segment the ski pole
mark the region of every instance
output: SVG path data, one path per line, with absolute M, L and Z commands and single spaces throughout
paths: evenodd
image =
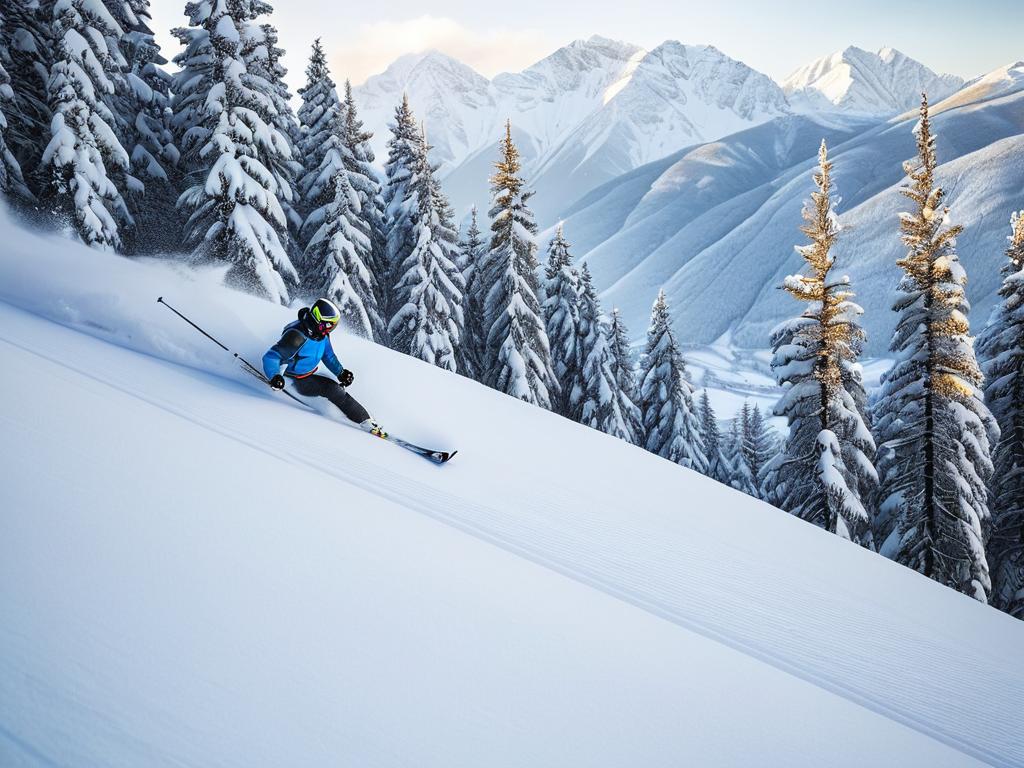
M 157 301 L 216 344 L 222 349 L 230 353 L 244 365 L 248 368 L 248 372 L 255 376 L 264 383 L 269 384 L 265 374 L 254 366 L 247 360 L 236 352 L 234 352 L 198 325 L 176 309 L 163 300 L 162 295 Z M 310 407 L 308 404 L 301 400 L 286 389 L 281 389 L 282 392 L 303 406 Z

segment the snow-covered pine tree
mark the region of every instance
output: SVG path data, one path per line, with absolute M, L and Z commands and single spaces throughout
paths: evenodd
M 301 230 L 301 235 L 308 243 L 301 260 L 304 267 L 304 288 L 313 295 L 324 296 L 334 301 L 342 312 L 346 326 L 355 333 L 371 339 L 382 324 L 374 287 L 374 277 L 367 264 L 371 253 L 370 233 L 361 213 L 361 201 L 351 186 L 345 160 L 348 149 L 345 144 L 345 129 L 343 116 L 339 110 L 328 108 L 326 113 L 330 116 L 327 131 L 318 129 L 320 166 L 306 174 L 302 182 L 305 203 L 311 210 Z
M 756 498 L 760 496 L 756 482 L 747 461 L 747 455 L 744 449 L 743 423 L 749 420 L 749 406 L 745 403 L 744 410 L 736 414 L 731 423 L 729 431 L 724 444 L 724 454 L 728 463 L 729 479 L 728 484 L 732 487 Z
M 387 326 L 392 348 L 452 371 L 457 370 L 457 353 L 463 325 L 463 279 L 456 265 L 458 237 L 450 218 L 450 210 L 428 158 L 429 146 L 424 135 L 419 143 L 412 176 L 409 182 L 409 200 L 416 200 L 417 208 L 413 221 L 416 245 L 397 269 L 401 276 L 395 286 L 397 310 Z
M 50 140 L 40 162 L 50 175 L 50 185 L 44 196 L 57 212 L 71 223 L 83 241 L 93 247 L 110 250 L 121 248 L 120 227 L 130 228 L 133 221 L 115 179 L 128 168 L 129 158 L 115 131 L 115 119 L 105 100 L 114 93 L 115 81 L 120 80 L 120 52 L 108 48 L 109 41 L 118 39 L 123 33 L 101 0 L 78 0 L 74 2 L 59 2 L 51 5 L 55 46 L 54 61 L 47 87 L 49 106 L 53 114 L 49 132 Z
M 578 346 L 581 368 L 579 401 L 577 405 L 576 420 L 583 424 L 632 443 L 637 439 L 633 427 L 637 408 L 621 389 L 613 369 L 613 358 L 610 342 L 610 328 L 602 315 L 599 303 L 588 267 L 584 263 L 580 275 L 579 300 L 580 331 Z
M 706 389 L 701 394 L 699 406 L 700 432 L 707 461 L 707 475 L 712 478 L 724 484 L 729 486 L 733 473 L 733 469 L 726 455 L 724 441 Z
M 740 413 L 742 442 L 741 447 L 744 459 L 756 491 L 753 495 L 763 498 L 763 477 L 766 467 L 777 452 L 777 442 L 770 429 L 764 420 L 762 412 L 756 404 L 752 407 L 746 401 Z
M 170 92 L 171 76 L 162 68 L 168 62 L 161 54 L 152 32 L 149 0 L 122 0 L 113 3 L 108 0 L 108 6 L 124 33 L 118 42 L 123 62 L 123 72 L 110 104 L 118 119 L 117 127 L 130 159 L 125 196 L 136 225 L 129 234 L 126 250 L 130 253 L 167 251 L 180 246 L 182 221 L 175 208 L 181 181 L 177 166 L 179 158 L 170 119 Z
M 894 305 L 897 321 L 890 348 L 896 362 L 884 376 L 875 414 L 882 502 L 876 520 L 875 539 L 883 553 L 937 581 L 985 602 L 991 587 L 984 543 L 989 517 L 986 483 L 993 472 L 989 446 L 998 439 L 998 428 L 979 391 L 983 376 L 976 361 L 968 320 L 969 307 L 965 294 L 966 274 L 957 257 L 954 242 L 962 227 L 950 225 L 948 211 L 942 204 L 943 192 L 935 183 L 936 153 L 927 104 L 924 98 L 915 132 L 918 156 L 904 165 L 909 181 L 900 191 L 913 202 L 913 211 L 901 213 L 902 238 L 908 252 L 898 263 L 904 271 Z
M 24 180 L 20 165 L 11 149 L 7 140 L 9 125 L 5 114 L 15 106 L 13 89 L 7 68 L 11 65 L 10 48 L 6 31 L 7 27 L 4 10 L 0 8 L 0 194 L 16 199 L 31 199 L 31 194 Z
M 579 414 L 573 403 L 582 395 L 582 368 L 583 360 L 578 346 L 580 334 L 579 322 L 580 286 L 579 273 L 573 268 L 569 244 L 565 238 L 561 222 L 549 245 L 545 275 L 543 311 L 550 348 L 552 368 L 555 377 L 551 395 L 553 411 L 570 419 Z
M 460 356 L 459 373 L 480 382 L 483 378 L 486 338 L 486 334 L 483 327 L 483 298 L 480 288 L 481 284 L 479 266 L 486 250 L 486 244 L 479 229 L 477 209 L 475 205 L 471 209 L 470 222 L 465 235 L 461 240 L 457 265 L 463 278 L 464 286 L 463 318 L 464 322 L 463 334 L 459 350 Z
M 621 409 L 630 418 L 630 430 L 633 436 L 632 442 L 639 444 L 643 433 L 640 409 L 636 404 L 638 399 L 634 360 L 629 341 L 629 334 L 617 308 L 613 308 L 610 326 L 608 330 L 611 372 L 616 382 L 616 391 L 622 400 Z
M 269 119 L 274 108 L 273 96 L 253 88 L 259 78 L 250 78 L 243 52 L 243 40 L 252 40 L 256 18 L 270 7 L 258 0 L 197 0 L 186 5 L 192 27 L 174 30 L 186 49 L 174 59 L 182 69 L 174 76 L 174 123 L 181 136 L 179 143 L 188 172 L 197 182 L 180 196 L 178 205 L 191 213 L 186 228 L 188 241 L 195 244 L 197 256 L 230 263 L 228 281 L 255 289 L 284 304 L 289 300 L 285 280 L 296 282 L 298 277 L 278 235 L 288 224 L 278 197 L 278 182 L 260 158 L 287 151 L 287 139 L 276 130 Z
M 280 137 L 284 140 L 267 145 L 257 144 L 258 158 L 273 175 L 277 185 L 277 196 L 286 219 L 286 226 L 279 229 L 279 237 L 294 265 L 302 250 L 298 232 L 305 220 L 300 212 L 301 201 L 298 189 L 298 180 L 303 170 L 295 143 L 300 135 L 300 127 L 291 106 L 291 94 L 284 80 L 287 70 L 280 61 L 285 52 L 278 46 L 278 33 L 275 27 L 268 23 L 248 25 L 246 37 L 243 41 L 242 52 L 246 65 L 248 83 L 255 93 L 262 94 L 269 102 L 264 120 L 275 130 L 274 138 Z M 260 14 L 272 13 L 271 5 L 264 2 Z
M 3 107 L 7 125 L 5 135 L 6 143 L 20 168 L 28 190 L 33 198 L 42 198 L 49 192 L 51 181 L 50 169 L 43 166 L 41 159 L 49 142 L 52 116 L 47 87 L 55 53 L 58 49 L 54 39 L 55 30 L 50 9 L 40 7 L 40 0 L 3 0 L 4 25 L 0 32 L 0 58 L 9 78 L 9 107 Z
M 862 309 L 852 301 L 849 277 L 833 275 L 834 259 L 833 248 L 839 234 L 827 148 L 823 139 L 819 152 L 819 166 L 813 177 L 816 190 L 804 207 L 802 231 L 812 242 L 796 248 L 807 264 L 806 274 L 787 276 L 782 287 L 807 306 L 800 316 L 780 324 L 772 332 L 773 368 L 783 392 L 776 406 L 774 415 L 787 417 L 789 432 L 784 449 L 765 466 L 764 493 L 776 506 L 844 538 L 870 546 L 870 504 L 876 492 L 877 478 L 874 466 L 875 444 L 857 406 L 865 399 L 857 360 L 865 336 L 857 321 Z M 851 385 L 859 387 L 856 397 L 845 388 Z
M 380 307 L 385 317 L 391 317 L 398 308 L 395 285 L 401 277 L 398 273 L 399 265 L 403 264 L 416 245 L 418 237 L 415 227 L 415 218 L 418 212 L 418 201 L 410 198 L 409 187 L 413 177 L 422 137 L 406 95 L 404 93 L 402 103 L 396 108 L 393 122 L 388 126 L 391 134 L 387 142 L 388 158 L 385 164 L 385 181 L 383 189 L 387 233 L 385 261 L 381 274 L 377 274 L 377 279 L 382 282 L 381 291 L 384 301 Z
M 311 213 L 324 206 L 333 198 L 334 182 L 324 180 L 319 183 L 324 157 L 337 140 L 331 137 L 336 134 L 341 107 L 320 40 L 318 37 L 313 44 L 310 59 L 305 71 L 307 84 L 297 90 L 302 102 L 297 113 L 299 132 L 297 155 L 302 167 L 298 183 L 300 202 L 298 208 L 304 220 L 299 239 L 305 245 L 318 228 L 305 226 Z M 300 282 L 306 292 L 314 292 L 314 285 L 321 283 L 323 262 L 307 263 L 304 255 L 294 263 L 300 274 Z M 310 194 L 315 185 L 315 194 Z
M 345 80 L 345 96 L 341 106 L 344 123 L 344 140 L 348 151 L 343 158 L 349 173 L 349 181 L 360 202 L 361 215 L 368 228 L 371 246 L 367 264 L 374 278 L 375 301 L 378 307 L 383 307 L 386 298 L 384 282 L 388 274 L 387 265 L 387 220 L 379 175 L 374 166 L 375 157 L 369 142 L 373 136 L 372 132 L 364 130 L 363 123 L 359 117 L 350 82 Z M 386 329 L 383 324 L 374 330 L 375 337 L 382 342 L 386 337 Z
M 327 148 L 326 143 L 335 130 L 334 123 L 341 107 L 334 83 L 330 76 L 326 58 L 320 39 L 316 38 L 313 43 L 310 59 L 305 71 L 307 84 L 297 90 L 301 103 L 297 113 L 300 129 L 300 139 L 298 145 L 298 153 L 303 165 L 303 173 L 300 184 L 303 195 L 311 177 L 315 179 Z
M 499 145 L 500 157 L 491 180 L 492 204 L 490 211 L 492 235 L 488 251 L 481 263 L 482 288 L 485 292 L 484 325 L 487 333 L 484 383 L 499 391 L 545 408 L 551 408 L 551 393 L 555 386 L 548 340 L 539 301 L 535 236 L 537 228 L 527 202 L 532 195 L 520 173 L 521 167 L 518 150 L 512 140 L 510 121 L 506 121 L 506 132 Z
M 999 292 L 1002 300 L 989 325 L 979 340 L 979 350 L 984 359 L 985 401 L 1001 429 L 1001 438 L 994 455 L 995 470 L 991 479 L 989 503 L 992 517 L 991 533 L 986 550 L 992 578 L 991 604 L 1020 619 L 1024 619 L 1024 211 L 1012 214 L 1007 263 L 1003 267 L 1004 280 Z
M 670 315 L 664 291 L 660 290 L 653 306 L 645 353 L 640 366 L 640 406 L 644 433 L 643 446 L 649 451 L 669 460 L 703 473 L 707 472 L 707 461 L 700 434 L 700 424 L 693 401 L 692 386 L 688 380 L 685 362 L 672 332 Z

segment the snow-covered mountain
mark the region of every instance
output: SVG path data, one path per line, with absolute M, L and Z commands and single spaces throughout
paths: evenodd
M 641 167 L 597 189 L 562 211 L 566 235 L 577 244 L 576 255 L 586 258 L 607 305 L 617 305 L 637 336 L 646 328 L 647 314 L 658 288 L 665 286 L 672 304 L 681 340 L 704 345 L 725 336 L 739 347 L 765 348 L 771 327 L 797 310 L 792 300 L 776 287 L 803 264 L 792 246 L 802 242 L 800 208 L 812 189 L 810 175 L 820 139 L 828 140 L 840 202 L 840 222 L 847 226 L 837 244 L 837 260 L 852 278 L 872 354 L 885 354 L 894 320 L 889 303 L 900 273 L 895 262 L 902 252 L 897 215 L 907 205 L 898 190 L 904 179 L 901 163 L 916 152 L 912 131 L 918 117 L 913 112 L 879 125 L 859 114 L 790 115 Z M 937 176 L 946 190 L 954 221 L 966 226 L 957 248 L 968 275 L 973 329 L 982 328 L 996 299 L 1010 213 L 1024 206 L 1024 63 L 1016 63 L 982 77 L 932 107 L 940 164 Z
M 783 86 L 713 47 L 668 41 L 648 52 L 634 45 L 596 36 L 567 45 L 523 72 L 500 74 L 491 81 L 438 51 L 405 56 L 355 90 L 368 126 L 376 133 L 372 144 L 382 162 L 393 108 L 406 92 L 418 116 L 424 120 L 450 198 L 460 215 L 472 204 L 487 206 L 489 178 L 504 120 L 509 117 L 522 154 L 525 172 L 536 192 L 533 205 L 541 223 L 551 223 L 559 212 L 605 182 L 682 149 L 715 140 L 790 113 L 840 113 L 875 122 L 914 107 L 923 89 L 941 99 L 962 84 L 956 77 L 937 75 L 920 63 L 888 48 L 874 54 L 852 47 L 799 69 Z
M 401 56 L 383 73 L 370 78 L 355 90 L 362 119 L 374 134 L 371 144 L 380 165 L 386 160 L 387 126 L 392 122 L 395 109 L 406 93 L 418 119 L 424 122 L 430 142 L 434 148 L 431 157 L 444 171 L 456 166 L 483 144 L 494 142 L 498 107 L 492 83 L 473 69 L 440 52 L 430 51 L 425 53 Z
M 1024 762 L 1022 623 L 809 524 L 629 445 L 362 339 L 337 337 L 336 350 L 358 377 L 351 390 L 393 431 L 462 450 L 441 468 L 275 394 L 239 369 L 234 359 L 155 302 L 160 294 L 247 357 L 254 360 L 294 315 L 286 308 L 219 287 L 218 276 L 123 258 L 13 228 L 0 214 L 0 341 L 7 369 L 0 385 L 0 766 L 40 766 L 376 766 L 535 768 L 650 766 L 1021 766 Z
M 823 57 L 800 68 L 787 77 L 782 86 L 794 109 L 806 112 L 819 112 L 833 110 L 872 116 L 887 117 L 912 109 L 919 103 L 921 93 L 928 93 L 933 102 L 949 96 L 965 84 L 962 79 L 952 75 L 935 73 L 922 64 L 891 48 L 883 48 L 875 53 L 851 46 L 842 51 Z
M 543 218 L 554 201 L 571 201 L 603 182 L 690 145 L 705 142 L 760 123 L 789 111 L 782 89 L 768 77 L 727 56 L 712 46 L 688 46 L 670 40 L 644 55 L 630 78 L 601 108 L 584 120 L 562 143 L 540 158 L 533 170 L 539 216 Z
M 531 156 L 543 157 L 548 150 L 564 141 L 580 122 L 598 110 L 629 82 L 645 53 L 637 46 L 593 35 L 589 40 L 578 40 L 562 48 L 520 73 L 499 74 L 493 81 L 500 110 L 507 116 L 529 137 L 532 144 Z

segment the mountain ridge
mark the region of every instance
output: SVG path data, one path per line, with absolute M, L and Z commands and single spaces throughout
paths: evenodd
M 539 220 L 546 226 L 562 208 L 610 179 L 690 146 L 712 141 L 790 113 L 836 113 L 881 121 L 914 106 L 923 86 L 934 89 L 938 99 L 948 97 L 963 81 L 933 71 L 892 48 L 874 54 L 852 46 L 805 65 L 782 84 L 711 45 L 689 45 L 670 39 L 651 49 L 598 35 L 568 43 L 520 72 L 503 72 L 489 79 L 452 57 L 435 50 L 403 56 L 355 89 L 362 117 L 374 135 L 372 145 L 381 164 L 386 156 L 387 125 L 395 106 L 406 92 L 418 117 L 425 122 L 439 170 L 456 211 L 464 216 L 470 205 L 486 206 L 491 161 L 506 118 L 511 119 L 522 157 L 526 177 L 537 192 L 533 202 Z

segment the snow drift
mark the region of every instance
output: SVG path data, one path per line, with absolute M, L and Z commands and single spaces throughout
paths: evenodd
M 633 447 L 362 340 L 342 336 L 335 347 L 357 376 L 352 392 L 395 433 L 461 449 L 455 461 L 441 468 L 275 395 L 236 367 L 234 360 L 154 302 L 160 294 L 250 359 L 258 357 L 293 312 L 217 286 L 217 276 L 121 259 L 0 223 L 0 344 L 7 364 L 0 388 L 3 476 L 0 495 L 0 764 L 6 766 L 103 765 L 617 766 L 626 765 L 1024 765 L 1022 624 L 862 549 Z

